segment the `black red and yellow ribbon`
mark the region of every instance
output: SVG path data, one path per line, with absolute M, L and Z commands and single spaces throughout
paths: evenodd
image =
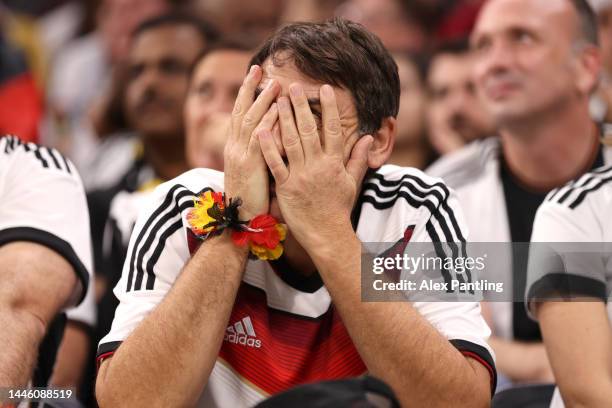
M 227 228 L 231 229 L 231 239 L 237 246 L 248 246 L 252 255 L 261 260 L 277 260 L 282 254 L 284 249 L 282 243 L 285 239 L 287 230 L 285 225 L 280 223 L 272 216 L 268 214 L 259 215 L 248 221 L 239 221 L 238 216 L 238 209 L 242 203 L 240 198 L 230 199 L 227 204 L 224 193 L 208 190 L 194 198 L 194 206 L 186 216 L 191 230 L 198 239 L 205 240 Z

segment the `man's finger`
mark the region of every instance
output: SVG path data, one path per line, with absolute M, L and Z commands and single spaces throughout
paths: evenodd
M 287 155 L 286 154 L 282 143 L 279 123 L 278 120 L 274 126 L 273 126 L 272 130 L 272 134 L 273 138 L 278 150 L 283 157 Z
M 325 153 L 334 156 L 341 158 L 343 157 L 343 153 L 344 143 L 338 109 L 334 90 L 330 85 L 324 84 L 320 90 L 320 99 L 322 110 L 322 130 L 325 147 L 324 148 Z
M 355 145 L 352 150 L 350 158 L 346 166 L 347 171 L 357 183 L 361 182 L 368 168 L 368 155 L 374 139 L 369 135 L 365 135 L 360 138 Z
M 289 176 L 289 172 L 274 142 L 272 134 L 270 130 L 264 130 L 257 133 L 257 137 L 265 160 L 269 169 L 277 184 L 280 185 L 284 183 Z
M 244 116 L 242 122 L 240 131 L 239 142 L 246 146 L 249 142 L 254 131 L 276 98 L 280 90 L 280 86 L 276 80 L 269 80 L 263 90 L 252 104 L 251 106 Z
M 244 116 L 253 103 L 255 90 L 261 79 L 262 72 L 260 67 L 256 65 L 253 65 L 244 79 L 239 91 L 232 110 L 231 129 L 228 139 L 228 143 L 235 143 L 239 138 L 242 121 Z
M 301 85 L 296 83 L 290 85 L 290 96 L 294 111 L 298 131 L 302 144 L 305 160 L 315 156 L 322 151 L 319 135 L 317 129 L 317 125 L 311 110 L 306 96 Z
M 304 162 L 304 155 L 300 138 L 296 127 L 290 102 L 288 98 L 283 96 L 283 97 L 278 98 L 277 103 L 279 113 L 279 117 L 281 136 L 281 140 L 288 160 L 291 166 L 295 166 L 294 168 L 302 166 Z
M 253 145 L 257 140 L 257 134 L 262 131 L 267 130 L 271 131 L 277 122 L 278 118 L 278 113 L 277 104 L 273 103 L 268 110 L 253 133 L 250 139 L 249 144 L 249 151 L 251 151 Z

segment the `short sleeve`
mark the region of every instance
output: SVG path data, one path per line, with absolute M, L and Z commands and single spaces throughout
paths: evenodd
M 424 302 L 414 302 L 413 306 L 456 348 L 464 355 L 475 359 L 485 366 L 490 373 L 492 390 L 496 389 L 497 377 L 493 352 L 487 342 L 491 332 L 482 315 L 479 302 L 475 301 L 471 302 L 457 301 L 453 302 L 431 301 Z M 468 233 L 461 208 L 453 191 L 444 187 L 445 193 L 434 209 L 423 210 L 420 224 L 415 226 L 414 234 L 409 242 L 418 243 L 432 243 L 432 250 L 436 256 L 446 259 L 454 259 L 458 257 L 467 257 L 466 248 Z M 463 271 L 449 269 L 441 271 L 453 279 L 468 281 L 472 279 L 471 275 Z
M 526 302 L 530 316 L 534 319 L 534 307 L 538 301 L 568 299 L 574 297 L 591 297 L 606 301 L 606 260 L 608 256 L 600 223 L 589 200 L 574 209 L 554 201 L 545 201 L 538 210 L 534 223 L 528 268 L 528 282 L 526 294 Z
M 110 331 L 100 342 L 98 349 L 98 362 L 111 355 L 153 309 L 159 305 L 169 291 L 190 257 L 190 250 L 185 219 L 187 213 L 194 205 L 195 193 L 175 180 L 158 186 L 145 200 L 138 200 L 143 209 L 137 220 L 129 241 L 127 253 L 119 281 L 113 291 L 119 302 Z
M 84 297 L 91 279 L 91 248 L 88 209 L 85 195 L 81 181 L 74 166 L 55 150 L 30 143 L 25 143 L 14 137 L 5 138 L 0 178 L 0 189 L 2 197 L 0 204 L 0 245 L 15 241 L 28 241 L 44 245 L 57 252 L 71 264 L 81 283 L 80 288 L 76 288 L 73 297 L 79 303 Z

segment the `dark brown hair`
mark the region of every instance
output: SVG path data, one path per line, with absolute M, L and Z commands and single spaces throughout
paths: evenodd
M 251 64 L 261 65 L 269 57 L 275 65 L 280 66 L 288 60 L 292 62 L 300 72 L 311 79 L 346 89 L 351 93 L 355 104 L 359 122 L 359 130 L 361 134 L 372 134 L 379 130 L 385 117 L 397 117 L 399 104 L 400 90 L 399 78 L 396 63 L 378 38 L 359 24 L 342 19 L 334 19 L 321 23 L 292 23 L 278 30 L 271 38 L 266 41 L 251 60 Z

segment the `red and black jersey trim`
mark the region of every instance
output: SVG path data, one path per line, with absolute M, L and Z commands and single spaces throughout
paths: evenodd
M 599 280 L 584 276 L 567 273 L 551 273 L 544 276 L 532 284 L 528 290 L 526 300 L 526 305 L 533 301 L 562 300 L 568 300 L 579 297 L 590 297 L 595 298 L 607 303 L 608 299 L 606 284 Z
M 491 382 L 491 398 L 494 394 L 497 386 L 497 373 L 495 363 L 492 356 L 488 350 L 484 347 L 466 340 L 457 339 L 449 340 L 452 345 L 461 352 L 464 356 L 472 358 L 481 363 L 489 371 Z
M 49 232 L 35 228 L 29 227 L 14 227 L 0 230 L 0 246 L 10 242 L 21 241 L 25 241 L 37 243 L 45 246 L 57 252 L 69 262 L 73 268 L 82 285 L 82 291 L 78 303 L 82 301 L 86 294 L 89 283 L 89 273 L 81 260 L 73 248 L 70 243 L 55 235 Z
M 114 341 L 116 342 L 111 342 L 100 344 L 97 350 L 96 357 L 96 365 L 98 369 L 101 362 L 105 359 L 112 356 L 116 351 L 122 343 L 122 341 Z

